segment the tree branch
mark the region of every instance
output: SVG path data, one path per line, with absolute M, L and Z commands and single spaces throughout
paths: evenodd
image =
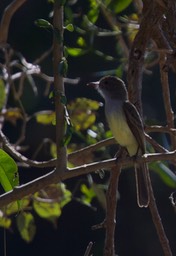
M 12 3 L 7 6 L 3 14 L 0 25 L 0 44 L 4 45 L 5 44 L 7 43 L 8 33 L 11 20 L 14 14 L 26 0 L 14 0 Z
M 69 169 L 66 169 L 62 170 L 63 176 L 62 174 L 62 178 L 57 172 L 53 171 L 43 176 L 32 181 L 21 186 L 16 187 L 14 190 L 4 194 L 0 196 L 0 207 L 2 207 L 14 201 L 22 199 L 23 197 L 36 192 L 48 185 L 52 184 L 57 183 L 60 181 L 62 181 L 83 175 L 85 175 L 102 169 L 107 170 L 118 165 L 116 158 L 113 159 L 107 160 L 105 160 L 100 162 L 96 162 Z M 134 160 L 133 158 L 127 158 L 123 159 L 119 158 L 119 165 L 123 167 L 128 166 L 134 165 L 134 163 L 151 162 L 157 161 L 172 160 L 176 157 L 176 151 L 171 152 L 167 153 L 145 154 L 144 156 L 138 157 Z
M 60 1 L 54 1 L 54 7 L 53 24 L 54 30 L 53 51 L 53 60 L 54 82 L 54 94 L 55 100 L 56 122 L 56 141 L 57 155 L 56 170 L 60 175 L 61 177 L 63 171 L 66 167 L 67 158 L 66 157 L 66 148 L 63 144 L 63 140 L 65 133 L 65 126 L 64 105 L 62 102 L 62 98 L 65 94 L 64 89 L 63 77 L 59 71 L 59 67 L 60 67 L 63 56 L 63 26 L 64 28 L 63 19 L 63 6 L 60 5 Z
M 107 198 L 106 203 L 107 201 L 106 214 L 105 224 L 106 232 L 105 243 L 104 252 L 104 256 L 114 256 L 115 254 L 115 248 L 114 243 L 115 237 L 116 217 L 117 201 L 118 183 L 121 171 L 121 165 L 119 164 L 111 169 L 110 174 L 110 179 L 107 194 Z

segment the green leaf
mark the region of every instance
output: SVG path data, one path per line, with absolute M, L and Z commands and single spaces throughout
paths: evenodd
M 74 31 L 74 27 L 73 24 L 69 24 L 64 28 L 70 32 L 73 32 Z
M 165 184 L 170 187 L 172 188 L 176 188 L 176 176 L 164 163 L 160 162 L 157 162 L 149 164 L 150 169 L 151 169 L 157 173 Z
M 86 46 L 86 42 L 84 38 L 80 36 L 79 38 L 78 36 L 77 43 L 80 47 L 85 47 Z
M 61 208 L 58 202 L 54 202 L 56 201 L 52 199 L 47 199 L 39 197 L 39 195 L 37 192 L 34 197 L 33 205 L 34 209 L 39 216 L 43 218 L 49 219 L 58 218 L 61 214 Z
M 132 0 L 118 0 L 114 1 L 111 1 L 108 7 L 116 13 L 119 13 L 123 11 L 131 4 Z
M 70 56 L 75 57 L 81 56 L 86 54 L 88 51 L 89 50 L 85 50 L 80 48 L 75 48 L 67 47 L 67 51 Z
M 49 28 L 53 28 L 52 24 L 46 20 L 42 19 L 39 19 L 35 21 L 35 23 L 38 27 L 48 29 Z
M 35 235 L 36 231 L 36 227 L 34 222 L 34 218 L 32 214 L 27 212 L 21 212 L 17 217 L 17 227 L 19 231 L 22 238 L 27 242 L 31 242 L 33 239 Z
M 1 149 L 0 150 L 0 182 L 2 186 L 6 193 L 7 192 L 14 189 L 13 188 L 16 186 L 19 185 L 19 179 L 17 166 L 15 162 L 6 152 Z
M 55 117 L 55 112 L 49 110 L 47 111 L 42 111 L 38 112 L 35 114 L 36 120 L 38 123 L 45 125 L 51 125 L 53 121 L 53 120 Z
M 81 201 L 86 204 L 90 204 L 92 200 L 96 195 L 93 188 L 92 187 L 88 188 L 85 184 L 82 184 L 81 187 L 81 191 L 83 194 L 82 199 Z
M 87 15 L 88 19 L 93 23 L 95 23 L 97 20 L 99 16 L 100 9 L 99 5 L 96 0 L 89 0 L 90 4 L 90 10 Z
M 2 214 L 4 213 L 0 211 L 0 227 L 7 228 L 9 228 L 11 226 L 11 222 L 12 222 L 10 218 L 8 218 Z
M 15 201 L 7 205 L 5 209 L 5 213 L 7 216 L 18 213 L 20 211 L 18 210 L 23 210 L 27 207 L 28 207 L 30 203 L 30 199 L 28 198 L 24 198 L 16 202 Z
M 6 100 L 6 96 L 5 87 L 4 83 L 2 79 L 0 79 L 0 111 L 2 109 L 4 105 Z
M 96 110 L 100 107 L 100 103 L 96 101 L 91 100 L 84 98 L 77 98 L 75 101 L 71 102 L 72 103 L 68 105 L 68 109 L 70 113 L 70 117 L 72 121 L 73 126 L 76 131 L 85 130 L 90 127 L 94 123 L 96 119 L 96 115 L 94 110 Z

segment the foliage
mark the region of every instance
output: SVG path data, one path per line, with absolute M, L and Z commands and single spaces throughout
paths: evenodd
M 87 6 L 76 1 L 62 1 L 61 5 L 64 5 L 65 18 L 64 35 L 65 36 L 64 43 L 63 56 L 59 64 L 58 69 L 59 74 L 65 78 L 72 73 L 69 68 L 77 66 L 76 71 L 81 77 L 82 71 L 78 72 L 81 67 L 82 60 L 86 63 L 84 75 L 88 72 L 90 76 L 97 79 L 102 76 L 109 74 L 117 75 L 122 78 L 126 73 L 128 63 L 129 49 L 134 39 L 139 28 L 139 10 L 136 8 L 131 0 L 106 0 L 102 1 L 92 0 L 88 0 Z M 20 151 L 28 154 L 28 147 L 33 146 L 30 142 L 24 139 L 27 132 L 32 139 L 37 141 L 32 148 L 33 155 L 36 157 L 43 146 L 46 138 L 50 137 L 50 146 L 47 158 L 51 157 L 56 158 L 56 144 L 52 135 L 52 127 L 55 122 L 56 115 L 54 110 L 53 101 L 56 92 L 52 91 L 53 78 L 50 70 L 43 72 L 48 64 L 47 57 L 52 58 L 50 50 L 44 53 L 32 63 L 28 63 L 24 57 L 18 52 L 12 49 L 9 54 L 8 49 L 4 49 L 5 53 L 9 55 L 7 63 L 1 65 L 0 80 L 0 115 L 4 123 L 8 125 L 16 131 L 20 130 L 20 134 L 14 137 L 10 134 L 10 138 L 14 143 L 14 147 Z M 61 216 L 63 207 L 75 198 L 71 190 L 67 188 L 65 184 L 60 183 L 46 188 L 17 202 L 12 203 L 0 211 L 0 226 L 8 229 L 12 226 L 11 216 L 17 214 L 16 223 L 21 236 L 26 242 L 30 242 L 34 238 L 36 230 L 35 221 L 33 212 L 39 216 L 49 221 L 55 226 L 56 220 Z M 84 97 L 70 96 L 67 104 L 65 95 L 60 95 L 60 102 L 64 105 L 65 113 L 65 135 L 61 144 L 68 145 L 67 149 L 68 153 L 110 137 L 112 134 L 108 129 L 104 120 L 102 123 L 103 116 L 101 112 L 102 103 L 97 100 L 88 99 L 86 88 L 85 89 Z M 0 182 L 5 192 L 15 189 L 19 184 L 18 164 L 4 151 L 0 148 Z M 78 201 L 91 207 L 95 199 L 99 202 L 102 208 L 106 208 L 105 192 L 106 188 L 101 184 L 94 182 L 90 175 L 86 182 L 82 182 L 79 188 L 75 185 L 75 191 L 79 190 L 79 196 Z M 150 169 L 155 172 L 168 187 L 176 189 L 176 177 L 168 164 L 160 162 L 150 164 Z M 44 28 L 46 33 L 55 35 L 59 44 L 63 39 L 59 30 L 53 27 L 52 23 L 44 19 L 37 19 L 35 23 L 40 29 Z M 145 68 L 146 70 L 156 64 L 158 56 L 149 49 L 145 56 Z M 26 127 L 35 121 L 42 134 L 47 128 L 49 132 L 45 134 L 42 143 L 37 140 L 38 135 L 33 138 L 35 131 Z M 85 157 L 69 163 L 70 165 L 75 166 L 86 162 L 92 162 L 95 158 L 94 154 L 90 154 Z M 110 150 L 102 148 L 99 152 L 99 160 L 103 157 L 108 158 L 111 154 Z M 83 11 L 79 13 L 77 10 L 78 4 Z M 92 67 L 94 61 L 99 64 Z M 38 107 L 41 97 L 42 105 Z M 71 90 L 75 86 L 71 83 Z M 44 102 L 48 102 L 46 109 Z M 148 45 L 151 50 L 153 45 Z M 7 87 L 9 82 L 12 87 Z M 101 63 L 105 64 L 102 69 Z M 90 176 L 92 180 L 89 183 Z

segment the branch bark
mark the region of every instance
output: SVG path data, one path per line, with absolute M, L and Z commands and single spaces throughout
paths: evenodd
M 59 67 L 62 60 L 63 54 L 63 6 L 60 5 L 59 1 L 54 1 L 54 9 L 53 24 L 54 30 L 53 51 L 53 60 L 54 82 L 54 93 L 55 101 L 56 123 L 56 139 L 57 153 L 56 172 L 58 172 L 60 176 L 62 175 L 62 171 L 66 169 L 66 164 L 67 160 L 66 155 L 66 147 L 61 144 L 63 144 L 63 140 L 65 133 L 65 123 L 64 108 L 64 104 L 62 103 L 62 99 L 65 95 L 64 88 L 63 76 L 59 73 Z
M 21 6 L 23 4 L 27 1 L 25 0 L 15 0 L 10 4 L 9 4 L 5 10 L 1 20 L 0 27 L 0 44 L 5 45 L 7 43 L 8 35 L 9 28 L 11 20 L 14 14 Z

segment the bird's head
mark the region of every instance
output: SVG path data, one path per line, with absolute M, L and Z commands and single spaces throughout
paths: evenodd
M 123 81 L 119 78 L 112 76 L 106 76 L 96 82 L 92 82 L 87 85 L 91 87 L 92 87 L 98 90 L 100 93 L 105 99 L 108 98 L 122 100 L 127 100 L 128 96 L 127 90 Z

